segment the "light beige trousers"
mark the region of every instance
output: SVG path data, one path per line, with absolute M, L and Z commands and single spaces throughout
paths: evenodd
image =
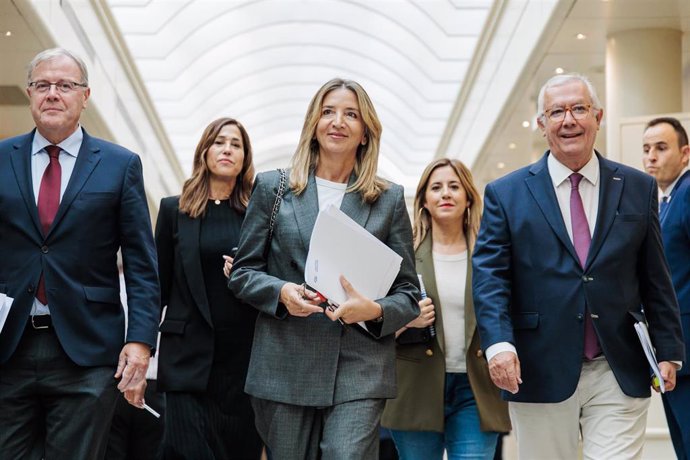
M 582 439 L 582 459 L 587 460 L 610 460 L 623 459 L 628 460 L 641 458 L 645 432 L 647 412 L 651 398 L 632 398 L 622 392 L 607 361 L 603 357 L 583 364 L 580 379 L 575 392 L 571 397 L 560 403 L 509 403 L 510 415 L 517 439 L 519 460 L 577 460 L 579 456 L 579 440 Z

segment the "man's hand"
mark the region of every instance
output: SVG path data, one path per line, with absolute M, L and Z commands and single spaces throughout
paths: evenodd
M 147 345 L 136 341 L 125 344 L 120 354 L 115 378 L 122 378 L 117 388 L 122 392 L 129 390 L 133 391 L 139 389 L 142 381 L 145 381 L 145 377 L 148 366 L 151 353 L 151 348 Z M 143 399 L 143 389 L 140 396 Z
M 488 364 L 491 379 L 498 388 L 509 391 L 510 393 L 515 394 L 520 390 L 518 385 L 522 383 L 520 365 L 519 359 L 515 353 L 508 351 L 503 351 L 492 357 Z
M 672 363 L 668 361 L 663 361 L 658 364 L 663 378 L 666 392 L 671 391 L 675 388 L 676 384 L 676 364 Z M 660 392 L 659 386 L 653 383 L 652 387 L 656 392 Z
M 340 282 L 346 293 L 348 299 L 343 303 L 333 310 L 327 308 L 325 311 L 326 315 L 333 321 L 340 319 L 347 324 L 351 324 L 363 321 L 374 320 L 382 316 L 382 307 L 377 303 L 365 297 L 358 292 L 345 277 L 341 275 Z
M 145 378 L 132 390 L 128 390 L 124 391 L 124 396 L 128 403 L 142 410 L 145 402 L 144 397 L 145 390 L 147 386 L 147 382 Z

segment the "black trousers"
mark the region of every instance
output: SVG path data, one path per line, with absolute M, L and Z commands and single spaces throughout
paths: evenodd
M 166 403 L 165 394 L 156 392 L 156 380 L 148 380 L 144 398 L 146 403 L 162 416 L 157 418 L 147 411 L 130 405 L 123 396 L 119 396 L 110 430 L 105 460 L 159 460 L 162 456 L 163 438 L 165 422 L 165 409 Z
M 29 322 L 14 354 L 0 369 L 0 454 L 3 459 L 101 460 L 105 453 L 108 431 L 119 393 L 114 375 L 115 367 L 81 367 L 72 362 L 63 350 L 53 328 L 34 330 Z
M 243 391 L 244 379 L 244 372 L 217 366 L 213 366 L 205 392 L 166 392 L 166 423 L 164 441 L 164 460 L 258 460 L 261 454 L 262 443 L 254 425 L 254 417 L 249 398 Z

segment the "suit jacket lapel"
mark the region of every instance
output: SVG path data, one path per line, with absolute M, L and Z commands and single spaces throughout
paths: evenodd
M 308 184 L 302 194 L 298 195 L 290 194 L 289 198 L 292 203 L 299 232 L 305 248 L 309 248 L 311 236 L 319 210 L 318 199 L 318 194 L 314 174 L 311 172 L 308 179 Z M 286 190 L 286 196 L 290 191 Z
M 568 252 L 577 260 L 579 260 L 567 231 L 555 192 L 552 180 L 548 170 L 547 161 L 548 151 L 540 161 L 534 164 L 530 169 L 532 175 L 524 180 L 536 203 L 541 210 L 545 218 Z
M 664 210 L 660 212 L 659 217 L 660 222 L 663 223 L 668 215 L 670 207 L 673 205 L 673 196 L 676 190 L 682 185 L 685 180 L 690 180 L 690 171 L 686 171 L 678 180 L 671 191 L 670 196 L 670 200 L 668 204 L 664 209 Z
M 56 216 L 46 238 L 52 233 L 64 216 L 67 210 L 84 185 L 98 163 L 101 159 L 100 148 L 93 139 L 84 130 L 82 144 L 74 166 L 74 168 L 62 198 Z
M 428 297 L 432 299 L 435 307 L 435 321 L 436 339 L 442 352 L 444 352 L 444 336 L 442 312 L 442 308 L 440 300 L 438 296 L 438 290 L 435 278 L 435 270 L 433 262 L 432 245 L 432 239 L 429 232 L 418 248 L 415 253 L 416 259 L 417 272 L 422 275 L 422 278 Z
M 307 186 L 303 193 L 299 196 L 291 195 L 290 199 L 292 202 L 298 229 L 304 245 L 308 250 L 310 243 L 311 236 L 319 212 L 318 193 L 314 172 L 310 173 Z M 347 192 L 344 196 L 340 209 L 361 226 L 364 227 L 368 219 L 371 207 L 368 203 L 363 202 L 359 193 L 355 192 Z M 356 179 L 354 171 L 349 178 L 348 187 L 352 185 Z
M 14 149 L 10 155 L 10 161 L 13 168 L 20 192 L 24 200 L 29 214 L 39 235 L 43 238 L 41 226 L 36 203 L 36 197 L 34 196 L 31 172 L 31 147 L 35 129 L 21 138 L 13 145 Z
M 602 157 L 596 152 L 599 159 L 600 171 L 600 180 L 599 201 L 597 219 L 592 238 L 585 268 L 589 266 L 601 248 L 608 232 L 613 224 L 621 197 L 624 184 L 624 176 L 615 165 Z
M 208 299 L 206 294 L 200 255 L 199 241 L 201 222 L 201 218 L 192 219 L 186 214 L 182 213 L 178 211 L 177 215 L 179 234 L 179 246 L 182 263 L 189 290 L 202 315 L 209 324 L 213 326 Z
M 363 201 L 360 193 L 356 192 L 349 192 L 344 194 L 344 198 L 339 209 L 351 218 L 361 226 L 365 228 L 371 209 L 371 205 Z M 352 172 L 348 182 L 348 188 L 356 181 L 356 176 L 354 172 Z

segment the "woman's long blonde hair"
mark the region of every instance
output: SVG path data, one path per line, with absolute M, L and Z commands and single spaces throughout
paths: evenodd
M 235 125 L 239 129 L 243 142 L 244 156 L 242 169 L 237 177 L 229 202 L 230 206 L 239 212 L 244 213 L 248 204 L 251 193 L 254 177 L 254 170 L 252 150 L 248 133 L 240 122 L 232 118 L 224 117 L 213 121 L 206 127 L 196 148 L 193 163 L 193 169 L 191 177 L 185 181 L 179 201 L 179 207 L 180 211 L 187 214 L 193 219 L 204 215 L 209 197 L 210 179 L 210 172 L 207 165 L 206 154 L 223 127 L 227 125 Z
M 328 93 L 339 88 L 344 88 L 353 92 L 357 99 L 362 120 L 365 126 L 366 144 L 358 146 L 354 171 L 357 179 L 347 190 L 347 192 L 359 192 L 364 200 L 369 203 L 375 201 L 383 190 L 387 188 L 387 182 L 376 175 L 382 127 L 370 98 L 362 87 L 355 81 L 336 78 L 324 84 L 313 97 L 309 105 L 296 151 L 291 161 L 290 187 L 296 195 L 301 194 L 306 188 L 310 172 L 316 168 L 319 158 L 319 145 L 316 139 L 316 129 L 321 113 L 323 101 Z
M 463 228 L 466 236 L 469 251 L 471 252 L 475 243 L 480 224 L 482 205 L 481 197 L 474 183 L 470 170 L 460 161 L 455 159 L 441 158 L 431 162 L 424 170 L 417 188 L 414 201 L 414 219 L 413 234 L 414 248 L 417 249 L 428 233 L 432 225 L 432 221 L 429 211 L 424 207 L 426 193 L 432 173 L 438 168 L 448 166 L 453 169 L 466 193 L 469 205 L 466 209 L 462 221 Z

